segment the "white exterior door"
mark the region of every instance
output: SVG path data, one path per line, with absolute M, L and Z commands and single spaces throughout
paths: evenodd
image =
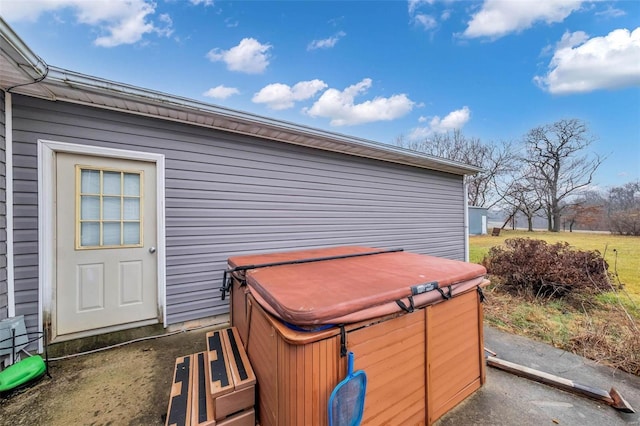
M 161 317 L 158 305 L 156 210 L 156 163 L 58 152 L 55 157 L 55 246 L 54 329 L 57 336 L 72 335 L 76 333 L 91 334 L 141 325 L 143 323 L 158 322 Z

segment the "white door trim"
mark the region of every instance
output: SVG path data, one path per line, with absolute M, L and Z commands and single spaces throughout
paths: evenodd
M 4 92 L 5 100 L 5 181 L 6 233 L 6 251 L 7 295 L 7 317 L 15 317 L 15 300 L 14 257 L 14 217 L 13 198 L 14 194 L 13 179 L 13 118 L 12 95 L 10 92 Z
M 162 322 L 166 329 L 166 253 L 165 230 L 165 157 L 161 154 L 115 149 L 45 140 L 38 140 L 38 230 L 39 252 L 39 297 L 38 308 L 39 316 L 38 323 L 40 332 L 46 326 L 48 330 L 52 330 L 52 315 L 54 307 L 54 283 L 56 278 L 55 259 L 55 242 L 54 189 L 55 182 L 53 178 L 55 157 L 55 153 L 59 152 L 152 162 L 156 164 L 157 199 L 156 209 L 157 213 L 157 281 L 158 307 L 162 314 Z M 48 337 L 52 340 L 57 336 L 53 335 Z

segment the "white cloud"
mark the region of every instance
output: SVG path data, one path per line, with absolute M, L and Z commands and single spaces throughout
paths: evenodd
M 626 29 L 617 29 L 611 32 L 607 36 L 588 39 L 585 33 L 565 33 L 558 44 L 548 67 L 547 75 L 534 77 L 534 81 L 544 90 L 556 94 L 563 94 L 588 92 L 600 89 L 613 89 L 640 85 L 640 26 L 632 32 Z
M 2 16 L 9 21 L 30 21 L 35 22 L 41 14 L 69 9 L 74 11 L 77 22 L 98 28 L 101 34 L 94 40 L 94 44 L 104 47 L 112 47 L 124 44 L 131 44 L 139 42 L 145 34 L 153 33 L 163 36 L 168 36 L 173 32 L 171 19 L 167 14 L 160 15 L 159 20 L 162 25 L 157 26 L 150 18 L 154 15 L 156 4 L 150 1 L 140 0 L 115 1 L 111 0 L 94 0 L 90 1 L 76 0 L 30 0 L 28 1 L 4 1 L 2 7 Z
M 223 50 L 215 48 L 208 52 L 207 56 L 212 62 L 221 61 L 225 62 L 229 70 L 242 72 L 250 74 L 258 74 L 263 72 L 269 64 L 269 50 L 273 47 L 268 44 L 263 44 L 252 38 L 244 38 L 238 45 L 228 50 Z
M 420 140 L 425 139 L 435 133 L 446 133 L 450 131 L 459 130 L 470 120 L 471 111 L 466 105 L 462 108 L 451 112 L 443 118 L 435 116 L 430 119 L 423 116 L 419 117 L 418 122 L 423 123 L 429 121 L 429 125 L 415 128 L 411 131 L 408 137 L 412 140 Z
M 307 50 L 326 49 L 334 47 L 337 42 L 343 37 L 346 36 L 346 32 L 340 31 L 333 36 L 326 39 L 314 40 L 307 45 Z
M 415 13 L 416 9 L 420 7 L 421 5 L 426 4 L 432 5 L 433 4 L 435 0 L 408 0 L 408 11 L 411 16 Z
M 160 35 L 169 37 L 173 32 L 173 21 L 169 14 L 164 13 L 158 16 L 158 20 L 161 22 L 165 25 L 163 28 L 156 28 L 156 32 Z
M 210 89 L 203 93 L 204 96 L 213 98 L 218 99 L 226 99 L 231 96 L 236 95 L 240 93 L 238 89 L 231 87 L 227 87 L 223 85 L 218 86 Z
M 438 26 L 438 22 L 436 18 L 432 15 L 424 13 L 418 12 L 418 9 L 425 5 L 432 6 L 436 0 L 408 0 L 408 11 L 410 18 L 410 22 L 420 27 L 425 30 L 432 30 Z M 449 14 L 443 14 L 441 19 L 445 20 L 449 18 Z
M 45 0 L 33 0 L 31 1 L 3 1 L 1 10 L 3 19 L 7 21 L 26 21 L 35 22 L 42 13 L 59 10 L 70 7 L 76 7 L 80 1 L 66 0 L 55 1 Z
M 574 46 L 579 45 L 585 42 L 589 39 L 589 35 L 582 31 L 577 31 L 572 33 L 568 32 L 564 33 L 560 41 L 555 46 L 556 50 L 562 50 L 567 48 L 571 48 Z
M 252 99 L 253 103 L 261 103 L 265 104 L 270 108 L 276 110 L 281 110 L 290 108 L 294 106 L 295 102 L 305 100 L 313 97 L 320 91 L 326 88 L 327 84 L 320 80 L 315 79 L 310 81 L 302 81 L 291 87 L 285 84 L 277 83 L 267 85 L 254 95 Z
M 325 117 L 331 119 L 330 124 L 334 126 L 353 125 L 378 121 L 390 121 L 405 115 L 412 110 L 415 104 L 405 94 L 393 95 L 387 98 L 379 97 L 360 103 L 355 103 L 355 97 L 364 93 L 372 86 L 372 79 L 366 78 L 356 84 L 348 87 L 342 91 L 333 88 L 326 90 L 310 109 L 304 109 L 307 114 L 313 117 Z
M 504 0 L 485 0 L 480 10 L 473 15 L 463 35 L 469 38 L 483 37 L 498 38 L 513 32 L 520 32 L 531 27 L 538 22 L 544 22 L 548 24 L 561 22 L 572 13 L 580 8 L 584 1 L 580 0 L 530 0 L 526 1 Z
M 414 21 L 425 30 L 429 30 L 434 28 L 437 27 L 438 23 L 436 19 L 432 16 L 427 14 L 416 14 L 413 18 Z
M 237 20 L 235 20 L 229 17 L 224 20 L 226 28 L 235 28 L 239 26 L 239 21 Z
M 471 111 L 466 105 L 462 109 L 456 110 L 451 112 L 446 116 L 442 119 L 437 116 L 432 119 L 430 123 L 431 128 L 436 132 L 441 133 L 453 130 L 458 130 L 462 128 L 469 120 Z
M 191 4 L 198 6 L 198 5 L 202 5 L 206 7 L 208 6 L 212 6 L 214 5 L 214 1 L 212 0 L 189 0 Z
M 602 16 L 608 18 L 616 18 L 618 17 L 625 16 L 627 13 L 623 10 L 615 8 L 611 5 L 607 5 L 607 9 L 595 13 L 596 16 Z

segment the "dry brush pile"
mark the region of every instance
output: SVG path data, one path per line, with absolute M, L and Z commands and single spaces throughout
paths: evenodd
M 608 293 L 619 299 L 618 287 L 613 285 L 607 263 L 599 252 L 576 250 L 565 242 L 549 244 L 545 241 L 525 238 L 507 239 L 504 245 L 491 248 L 483 263 L 495 284 L 495 306 L 487 306 L 487 316 L 507 329 L 547 341 L 561 348 L 640 376 L 640 331 L 633 316 L 629 314 L 622 303 L 604 304 L 598 301 L 597 294 Z M 523 305 L 527 306 L 527 315 L 522 315 Z M 512 297 L 518 299 L 521 303 L 513 303 Z M 558 314 L 558 304 L 563 307 Z
M 506 240 L 504 246 L 498 246 L 491 248 L 488 255 L 483 262 L 490 274 L 499 276 L 501 284 L 506 291 L 519 296 L 541 298 L 560 298 L 572 296 L 591 295 L 611 290 L 610 279 L 608 272 L 608 265 L 599 252 L 575 250 L 566 242 L 550 244 L 543 240 L 520 238 Z

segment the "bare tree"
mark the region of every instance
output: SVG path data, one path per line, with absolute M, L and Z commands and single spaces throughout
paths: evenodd
M 560 232 L 562 210 L 569 204 L 563 202 L 581 189 L 592 183 L 593 175 L 604 159 L 587 151 L 593 140 L 585 123 L 577 119 L 564 119 L 553 123 L 534 128 L 526 134 L 523 141 L 525 145 L 527 154 L 521 160 L 530 166 L 532 173 L 530 177 L 544 204 L 544 209 L 547 214 L 549 231 Z
M 610 231 L 625 235 L 640 235 L 640 182 L 631 182 L 619 187 L 614 187 L 609 192 L 608 209 Z
M 531 177 L 532 173 L 530 166 L 515 159 L 512 163 L 514 167 L 511 173 L 504 179 L 500 183 L 497 187 L 498 191 L 501 192 L 503 209 L 509 213 L 508 218 L 503 225 L 503 229 L 509 221 L 513 221 L 514 230 L 516 225 L 516 221 L 518 213 L 522 213 L 527 219 L 527 223 L 528 231 L 533 232 L 533 220 L 537 213 L 543 209 L 544 205 L 541 200 L 541 195 L 537 190 L 535 182 Z
M 499 145 L 489 144 L 484 144 L 477 138 L 467 138 L 458 130 L 457 130 L 449 133 L 435 133 L 429 139 L 415 140 L 409 140 L 400 135 L 396 140 L 396 145 L 430 155 L 480 167 L 483 171 L 473 176 L 466 176 L 465 181 L 468 187 L 468 197 L 469 205 L 490 208 L 499 203 L 502 197 L 497 189 L 498 181 L 512 169 L 512 161 L 514 157 L 509 143 L 503 143 Z

